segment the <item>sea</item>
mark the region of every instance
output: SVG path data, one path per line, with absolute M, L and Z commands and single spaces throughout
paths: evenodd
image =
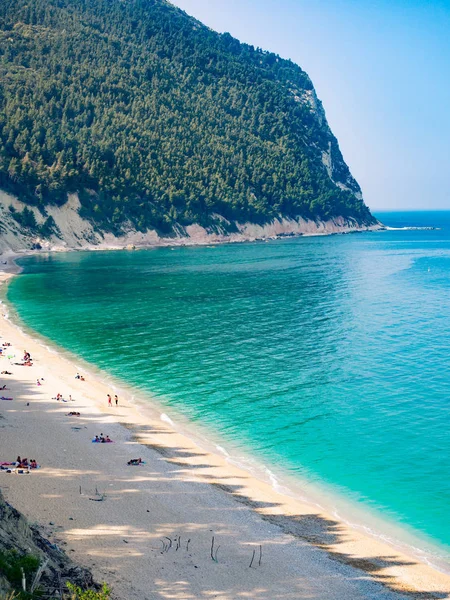
M 376 213 L 388 229 L 384 231 L 199 247 L 173 247 L 130 251 L 80 252 L 36 255 L 19 260 L 24 271 L 7 287 L 7 298 L 22 326 L 102 372 L 117 386 L 123 385 L 142 402 L 157 406 L 162 419 L 196 436 L 235 463 L 266 479 L 277 489 L 309 501 L 370 534 L 407 549 L 423 560 L 450 573 L 450 212 Z

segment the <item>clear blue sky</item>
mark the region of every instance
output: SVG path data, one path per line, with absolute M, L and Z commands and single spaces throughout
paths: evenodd
M 363 189 L 364 198 L 371 209 L 450 209 L 450 0 L 171 0 L 176 5 L 217 31 L 227 31 L 240 40 L 277 53 L 296 62 L 309 74 L 324 105 L 329 123 L 338 140 L 346 162 Z

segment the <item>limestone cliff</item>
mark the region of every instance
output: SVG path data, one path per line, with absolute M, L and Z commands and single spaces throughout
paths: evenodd
M 185 245 L 196 245 L 216 243 L 237 242 L 271 239 L 293 235 L 321 235 L 382 229 L 381 223 L 362 225 L 351 218 L 336 217 L 327 221 L 279 217 L 264 225 L 249 223 L 231 223 L 218 217 L 214 227 L 206 227 L 196 224 L 185 226 L 175 224 L 172 235 L 162 236 L 155 230 L 150 229 L 144 232 L 137 231 L 131 222 L 124 225 L 122 234 L 116 235 L 96 229 L 92 223 L 79 215 L 80 203 L 77 194 L 70 195 L 68 201 L 62 206 L 49 205 L 45 207 L 45 216 L 36 207 L 28 206 L 13 196 L 0 191 L 0 253 L 18 253 L 29 250 L 60 251 L 75 249 L 115 249 L 137 247 Z M 11 207 L 18 213 L 27 207 L 34 215 L 39 228 L 50 215 L 54 221 L 55 225 L 54 233 L 44 238 L 37 231 L 20 225 L 14 218 Z

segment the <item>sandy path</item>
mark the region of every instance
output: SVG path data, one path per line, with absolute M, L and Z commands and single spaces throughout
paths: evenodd
M 0 401 L 0 460 L 14 460 L 18 454 L 37 459 L 43 468 L 28 475 L 0 474 L 0 485 L 7 499 L 31 520 L 42 523 L 50 538 L 60 544 L 76 561 L 91 568 L 97 580 L 110 583 L 117 599 L 251 599 L 260 600 L 315 598 L 323 600 L 333 599 L 450 598 L 450 577 L 416 561 L 306 505 L 280 495 L 269 486 L 227 463 L 222 457 L 207 453 L 186 437 L 170 429 L 168 425 L 139 410 L 122 397 L 119 407 L 108 408 L 105 398 L 110 389 L 88 375 L 85 383 L 74 379 L 76 367 L 62 356 L 50 351 L 18 329 L 2 316 L 0 323 L 0 342 L 11 341 L 13 353 L 20 359 L 25 348 L 34 358 L 34 367 L 12 366 L 6 357 L 0 358 L 0 370 L 13 371 L 11 376 L 0 375 L 0 385 L 6 382 L 15 401 Z M 91 444 L 91 439 L 102 431 L 116 441 L 112 444 Z M 140 455 L 147 463 L 142 467 L 128 467 L 126 461 Z M 62 404 L 51 399 L 59 392 L 75 401 Z M 217 550 L 217 563 L 211 559 L 212 536 Z M 81 411 L 81 418 L 65 416 L 71 410 Z M 95 501 L 95 490 L 106 495 L 102 502 Z M 37 386 L 36 378 L 44 378 L 43 386 Z

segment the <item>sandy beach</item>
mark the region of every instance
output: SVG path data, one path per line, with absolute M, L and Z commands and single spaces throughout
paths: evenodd
M 120 395 L 119 406 L 108 407 L 107 394 L 116 392 L 86 370 L 84 382 L 75 378 L 78 366 L 20 330 L 5 317 L 8 308 L 1 306 L 0 343 L 12 343 L 0 361 L 1 371 L 8 370 L 12 375 L 0 375 L 0 385 L 8 385 L 3 394 L 14 399 L 0 402 L 0 461 L 13 461 L 18 455 L 35 458 L 42 468 L 25 475 L 0 473 L 0 487 L 7 500 L 31 521 L 41 524 L 50 539 L 66 551 L 73 560 L 91 569 L 96 580 L 108 582 L 116 599 L 214 599 L 226 600 L 250 598 L 258 600 L 314 598 L 339 599 L 450 598 L 450 577 L 397 551 L 372 537 L 366 536 L 311 506 L 275 492 L 271 486 L 228 463 L 225 458 L 206 451 L 165 423 L 131 403 L 127 397 Z M 33 356 L 32 368 L 13 364 L 21 359 L 25 349 Z M 114 444 L 95 444 L 90 441 L 98 434 L 109 435 Z M 146 462 L 141 466 L 128 466 L 128 460 L 140 457 Z M 0 272 L 0 284 L 4 284 L 12 275 Z M 53 400 L 59 392 L 69 402 Z M 81 417 L 66 416 L 71 411 L 81 412 Z

